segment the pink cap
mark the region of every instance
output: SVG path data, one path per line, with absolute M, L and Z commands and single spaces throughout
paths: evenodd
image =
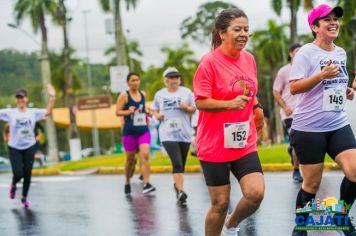
M 321 4 L 311 10 L 308 15 L 308 22 L 311 29 L 312 24 L 313 26 L 314 21 L 320 18 L 322 18 L 328 15 L 332 12 L 334 12 L 338 18 L 342 17 L 343 15 L 343 9 L 340 7 L 339 6 L 332 8 L 329 5 L 325 4 Z

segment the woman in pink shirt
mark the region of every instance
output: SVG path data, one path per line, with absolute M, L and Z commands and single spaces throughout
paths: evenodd
M 257 134 L 255 125 L 253 111 L 257 103 L 256 96 L 258 87 L 256 65 L 254 58 L 251 54 L 243 50 L 249 38 L 249 28 L 248 19 L 245 13 L 239 9 L 233 8 L 222 11 L 216 18 L 212 37 L 212 51 L 203 57 L 199 65 L 194 78 L 194 91 L 197 108 L 200 110 L 197 129 L 197 151 L 211 199 L 211 206 L 207 214 L 205 224 L 205 235 L 237 235 L 239 223 L 257 210 L 264 196 L 264 179 L 256 148 Z M 227 217 L 227 211 L 230 199 L 230 170 L 239 182 L 243 195 L 234 210 Z

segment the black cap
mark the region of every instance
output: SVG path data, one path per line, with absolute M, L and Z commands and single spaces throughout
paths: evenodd
M 24 89 L 20 89 L 16 91 L 15 96 L 16 97 L 27 97 L 27 91 Z

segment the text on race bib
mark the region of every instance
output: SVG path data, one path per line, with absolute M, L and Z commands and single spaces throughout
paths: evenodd
M 328 86 L 324 88 L 323 97 L 323 110 L 326 111 L 341 111 L 344 109 L 346 102 L 346 87 L 330 87 Z
M 244 148 L 246 145 L 249 133 L 250 126 L 249 121 L 245 121 L 247 122 L 229 123 L 224 123 L 224 147 L 227 148 Z
M 141 113 L 135 112 L 134 114 L 133 121 L 133 125 L 136 126 L 143 126 L 147 125 L 146 119 L 146 115 L 145 113 Z
M 177 132 L 181 130 L 182 128 L 182 121 L 178 118 L 173 118 L 168 120 L 167 121 L 167 126 L 168 132 Z

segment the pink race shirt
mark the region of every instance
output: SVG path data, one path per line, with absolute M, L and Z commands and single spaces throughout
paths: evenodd
M 249 53 L 243 50 L 238 58 L 234 59 L 222 53 L 221 49 L 217 48 L 203 57 L 196 71 L 193 83 L 194 89 L 195 100 L 210 98 L 218 100 L 231 100 L 243 94 L 252 98 L 243 110 L 231 110 L 227 111 L 211 112 L 200 110 L 197 129 L 197 146 L 198 156 L 200 160 L 210 162 L 227 162 L 237 160 L 257 150 L 256 144 L 257 138 L 257 133 L 253 119 L 253 105 L 258 90 L 256 64 L 253 56 Z M 247 122 L 249 126 L 249 130 L 245 146 L 241 148 L 224 148 L 224 127 L 226 127 L 226 123 L 239 123 L 241 122 Z

